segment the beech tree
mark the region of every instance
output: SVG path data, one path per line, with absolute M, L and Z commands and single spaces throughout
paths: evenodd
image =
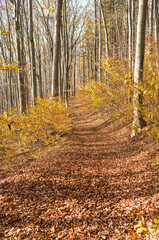
M 53 96 L 56 97 L 59 95 L 59 56 L 61 44 L 60 41 L 60 34 L 62 15 L 62 10 L 63 0 L 58 0 L 57 2 L 56 19 L 56 23 L 55 28 L 56 26 L 55 35 L 54 45 L 53 58 L 53 75 L 52 92 Z
M 104 7 L 104 5 L 102 1 L 103 0 L 99 0 L 100 7 L 101 11 L 102 18 L 104 26 L 105 41 L 105 54 L 108 59 L 109 56 L 109 52 L 108 37 L 108 33 L 106 19 Z
M 142 82 L 142 74 L 143 64 L 140 60 L 139 54 L 143 59 L 143 53 L 139 46 L 144 47 L 143 40 L 139 40 L 139 34 L 137 30 L 138 9 L 141 5 L 141 1 L 129 0 L 88 0 L 87 4 L 80 0 L 76 1 L 72 0 L 57 1 L 49 0 L 30 0 L 26 1 L 20 0 L 1 0 L 0 17 L 1 32 L 0 39 L 0 48 L 1 62 L 5 70 L 1 70 L 0 81 L 1 90 L 0 95 L 1 103 L 0 101 L 1 112 L 5 111 L 10 112 L 13 107 L 20 109 L 24 113 L 27 105 L 34 103 L 37 97 L 47 97 L 50 93 L 55 97 L 60 96 L 60 101 L 64 102 L 68 105 L 69 96 L 74 95 L 81 87 L 85 87 L 89 81 L 94 80 L 102 85 L 105 81 L 111 89 L 113 86 L 110 69 L 110 65 L 115 66 L 113 61 L 117 61 L 121 62 L 126 70 L 122 76 L 127 97 L 127 101 L 130 105 L 134 103 L 134 119 L 139 114 L 140 124 L 140 129 L 144 124 L 142 106 L 142 93 L 139 88 Z M 150 42 L 151 38 L 151 53 L 157 48 L 159 36 L 159 7 L 158 0 L 148 0 L 148 14 L 146 14 L 147 28 L 144 34 L 148 33 L 149 38 L 146 41 L 146 48 L 149 52 Z M 134 98 L 132 97 L 133 93 L 133 80 L 135 84 Z M 136 58 L 134 62 L 135 48 L 136 47 Z M 137 125 L 134 120 L 134 130 Z M 158 64 L 156 58 L 154 63 Z M 153 78 L 156 79 L 155 73 Z
M 158 34 L 159 28 L 159 20 L 158 5 L 158 1 L 156 0 L 154 0 L 154 37 L 156 44 L 158 42 L 159 38 Z
M 143 103 L 143 98 L 142 93 L 139 88 L 141 83 L 143 80 L 143 71 L 144 63 L 145 43 L 145 35 L 146 21 L 148 2 L 148 0 L 140 0 L 139 3 L 139 8 L 137 26 L 137 31 L 136 50 L 135 59 L 134 78 L 134 110 L 133 129 L 132 136 L 138 131 L 145 126 L 146 123 L 143 117 L 143 111 L 142 107 Z
M 29 0 L 29 9 L 30 17 L 29 15 L 30 19 L 30 37 L 31 53 L 31 67 L 32 77 L 33 93 L 33 97 L 34 103 L 35 105 L 35 100 L 37 97 L 37 89 L 36 74 L 36 70 L 35 55 L 34 39 L 33 32 L 34 34 L 33 21 L 32 5 L 32 0 Z
M 97 76 L 98 78 L 97 71 L 98 73 L 97 61 L 98 57 L 97 59 L 98 55 L 98 37 L 97 39 L 98 34 L 98 30 L 97 23 L 98 25 L 97 18 L 97 11 L 98 7 L 97 9 L 98 5 L 97 0 L 94 0 L 95 16 L 94 14 L 95 20 L 95 49 L 94 47 L 95 53 L 94 52 L 95 56 L 95 79 L 97 82 Z
M 18 78 L 19 92 L 20 108 L 22 112 L 25 112 L 26 108 L 26 102 L 25 89 L 24 74 L 23 70 L 24 66 L 24 44 L 24 38 L 22 23 L 23 23 L 22 18 L 21 12 L 22 6 L 22 1 L 16 1 L 15 6 L 15 17 L 16 21 L 15 25 L 16 29 L 16 36 L 17 52 L 18 70 Z

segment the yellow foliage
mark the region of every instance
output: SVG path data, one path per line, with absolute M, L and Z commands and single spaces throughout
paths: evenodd
M 8 62 L 4 62 L 2 58 L 0 60 L 0 70 L 3 70 L 4 72 L 9 71 L 17 71 L 19 69 L 18 64 L 16 61 L 13 61 L 10 65 Z
M 140 89 L 143 94 L 144 104 L 143 102 L 145 119 L 149 125 L 150 123 L 152 127 L 151 131 L 153 135 L 158 136 L 159 130 L 159 124 L 158 126 L 159 118 L 159 70 L 159 47 L 156 43 L 152 43 L 152 45 L 147 47 L 146 49 L 145 56 L 144 78 L 144 80 L 141 86 L 140 85 Z
M 2 30 L 1 33 L 3 36 L 8 36 L 9 35 L 9 31 L 6 31 Z
M 137 87 L 139 91 L 143 96 L 143 103 L 142 108 L 139 109 L 142 113 L 146 122 L 152 126 L 148 130 L 151 134 L 159 139 L 159 74 L 159 46 L 153 42 L 152 44 L 147 46 L 145 56 L 144 73 L 143 80 L 138 86 L 134 86 L 133 79 L 133 73 L 128 73 L 129 66 L 128 65 L 129 61 L 123 61 L 116 59 L 112 58 L 106 59 L 102 58 L 102 68 L 101 66 L 103 76 L 102 83 L 99 84 L 98 82 L 92 81 L 86 83 L 85 88 L 80 91 L 79 97 L 85 100 L 85 106 L 89 111 L 91 110 L 97 114 L 102 117 L 109 116 L 114 120 L 123 117 L 126 119 L 132 120 L 133 116 L 133 105 L 135 105 L 133 96 L 134 88 Z
M 54 0 L 50 0 L 52 1 L 47 2 L 49 1 L 44 1 L 43 8 L 44 12 L 48 13 L 49 12 L 54 12 L 55 10 L 55 4 Z
M 159 230 L 159 218 L 150 219 L 146 218 L 148 219 L 145 219 L 145 221 L 141 221 L 136 225 L 134 226 L 135 232 L 136 230 L 137 236 L 135 237 L 140 237 L 141 232 L 142 233 L 144 237 L 145 234 L 150 235 L 153 237 L 154 236 L 158 236 Z
M 124 63 L 123 65 L 123 62 L 113 59 L 103 59 L 103 67 L 102 67 L 105 73 L 105 78 L 102 83 L 99 83 L 95 81 L 91 81 L 86 84 L 85 88 L 80 91 L 79 97 L 85 100 L 86 104 L 85 103 L 86 108 L 90 111 L 91 110 L 100 116 L 104 118 L 108 116 L 112 118 L 113 119 L 117 119 L 121 117 L 127 118 L 128 116 L 132 116 L 132 102 L 128 102 L 128 87 L 125 83 L 125 79 L 126 67 Z M 130 83 L 129 86 L 130 88 Z
M 25 114 L 20 114 L 17 110 L 13 109 L 11 118 L 7 113 L 1 114 L 0 130 L 0 154 L 1 158 L 13 156 L 15 153 L 19 153 L 24 151 L 31 150 L 54 143 L 60 139 L 60 134 L 66 132 L 71 129 L 71 122 L 69 116 L 69 112 L 65 105 L 49 98 L 43 99 L 37 99 L 36 106 L 28 106 Z

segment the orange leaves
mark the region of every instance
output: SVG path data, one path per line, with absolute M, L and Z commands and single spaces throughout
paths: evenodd
M 5 202 L 7 199 L 7 197 L 1 197 L 0 200 L 0 204 Z
M 2 228 L 0 237 L 8 239 L 14 238 L 17 239 L 60 239 L 65 240 L 78 239 L 83 240 L 87 239 L 96 240 L 106 239 L 113 240 L 117 239 L 142 240 L 147 240 L 148 238 L 138 237 L 134 229 L 134 225 L 138 223 L 138 214 L 144 216 L 150 214 L 154 216 L 152 221 L 154 230 L 158 222 L 159 203 L 158 182 L 158 170 L 153 168 L 148 150 L 140 149 L 143 143 L 141 137 L 137 136 L 134 141 L 126 138 L 127 130 L 119 129 L 119 122 L 106 122 L 106 126 L 100 123 L 104 122 L 89 114 L 79 114 L 79 102 L 72 108 L 75 128 L 71 133 L 73 144 L 67 148 L 59 148 L 47 155 L 47 159 L 40 161 L 33 161 L 15 168 L 0 173 L 2 177 L 1 183 L 3 196 L 0 202 L 0 215 Z M 63 112 L 63 107 L 56 102 L 44 100 L 40 100 L 41 103 L 40 108 L 35 107 L 33 116 L 31 109 L 26 116 L 29 118 L 34 117 L 36 120 L 36 113 L 41 114 L 46 122 L 51 123 L 60 117 L 56 111 L 59 106 L 59 112 L 68 114 L 67 110 Z M 11 132 L 13 132 L 19 123 L 19 132 L 22 138 L 24 129 L 24 118 L 25 120 L 25 125 L 29 124 L 30 131 L 29 138 L 32 132 L 32 122 L 27 122 L 24 114 L 23 124 L 19 121 L 20 117 L 17 112 L 14 115 L 14 125 Z M 54 119 L 49 115 L 53 110 L 50 104 L 54 106 Z M 148 220 L 141 218 L 139 220 L 143 222 Z M 5 119 L 10 118 L 5 113 Z M 8 135 L 10 130 L 6 128 Z M 157 237 L 152 240 L 159 240 Z M 46 103 L 47 109 L 44 108 Z M 157 151 L 156 145 L 154 150 Z
M 7 31 L 2 30 L 1 33 L 3 36 L 8 36 L 9 34 L 9 32 Z
M 2 58 L 0 60 L 0 70 L 2 70 L 4 74 L 5 73 L 8 71 L 17 71 L 19 69 L 18 64 L 16 61 L 13 61 L 10 65 L 8 62 L 4 62 Z

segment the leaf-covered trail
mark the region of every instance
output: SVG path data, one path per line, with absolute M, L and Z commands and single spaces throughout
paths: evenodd
M 0 203 L 0 239 L 29 239 L 109 239 L 127 239 L 126 236 L 137 222 L 139 215 L 144 216 L 148 214 L 159 216 L 159 197 L 158 170 L 154 168 L 152 160 L 157 152 L 155 148 L 142 149 L 142 135 L 134 139 L 126 139 L 127 128 L 108 121 L 104 123 L 96 117 L 80 112 L 78 100 L 71 100 L 72 116 L 74 123 L 74 128 L 69 135 L 71 142 L 70 146 L 60 148 L 48 155 L 48 158 L 43 161 L 34 161 L 8 171 L 1 172 L 0 189 L 1 198 Z

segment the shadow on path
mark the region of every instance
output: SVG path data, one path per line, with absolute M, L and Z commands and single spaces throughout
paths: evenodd
M 78 239 L 123 239 L 137 221 L 139 213 L 144 216 L 148 214 L 159 215 L 159 198 L 158 177 L 158 170 L 154 168 L 151 161 L 148 156 L 148 152 L 141 149 L 140 144 L 142 139 L 130 140 L 123 140 L 120 135 L 115 129 L 121 130 L 113 123 L 108 121 L 103 123 L 87 114 L 79 116 L 76 102 L 72 101 L 72 108 L 75 127 L 69 135 L 72 139 L 72 145 L 66 148 L 62 148 L 53 153 L 51 157 L 42 162 L 34 162 L 20 168 L 13 174 L 4 178 L 1 182 L 1 191 L 0 232 L 1 239 L 6 239 L 7 236 L 11 237 L 18 236 L 17 230 L 25 237 L 32 239 L 37 233 L 37 239 L 60 239 L 59 234 L 63 234 L 61 239 L 71 239 L 70 234 Z

